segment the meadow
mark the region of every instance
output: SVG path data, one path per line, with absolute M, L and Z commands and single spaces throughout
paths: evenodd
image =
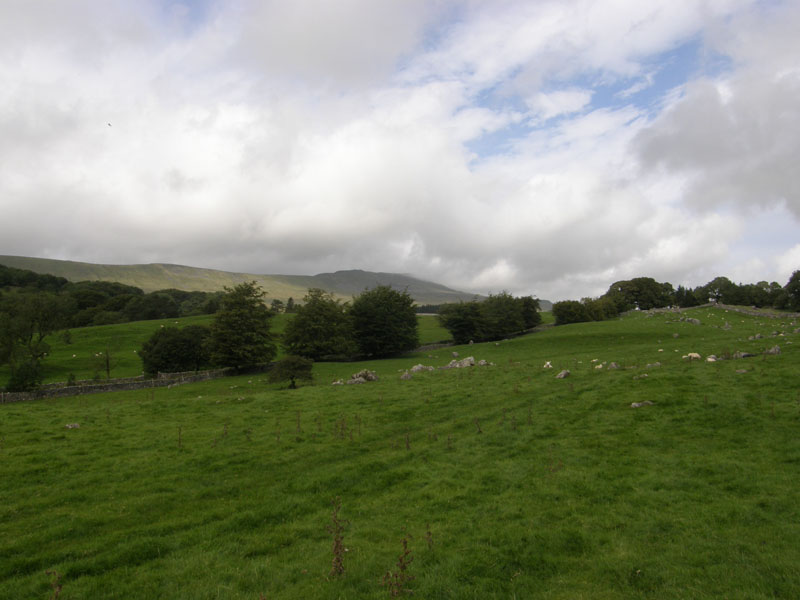
M 672 313 L 634 313 L 613 321 L 553 327 L 511 340 L 427 351 L 385 361 L 315 364 L 315 383 L 292 391 L 256 376 L 233 377 L 183 386 L 0 405 L 0 598 L 51 598 L 115 598 L 389 598 L 391 593 L 420 598 L 800 598 L 800 361 L 798 323 L 706 308 L 682 313 L 701 322 L 695 325 Z M 401 381 L 400 373 L 416 364 L 446 366 L 453 351 L 494 363 L 489 366 L 423 372 Z M 364 367 L 376 371 L 380 381 L 360 385 L 330 386 Z M 741 350 L 758 356 L 712 362 L 683 360 L 686 353 L 730 355 Z M 572 372 L 565 380 L 554 377 L 562 368 Z M 778 343 L 780 355 L 762 354 Z

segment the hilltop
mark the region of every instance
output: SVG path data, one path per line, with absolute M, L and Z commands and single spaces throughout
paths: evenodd
M 406 290 L 418 304 L 437 304 L 472 300 L 475 294 L 454 290 L 443 285 L 427 281 L 405 274 L 374 272 L 359 270 L 344 270 L 333 273 L 323 273 L 311 276 L 293 275 L 240 273 L 163 263 L 127 265 L 112 265 L 40 258 L 0 255 L 0 264 L 16 268 L 63 277 L 70 281 L 83 281 L 90 280 L 113 281 L 137 287 L 147 292 L 171 288 L 183 290 L 212 292 L 244 282 L 254 280 L 266 290 L 270 299 L 286 300 L 291 297 L 300 301 L 310 287 L 322 288 L 342 298 L 347 299 L 377 285 L 389 285 L 395 289 Z

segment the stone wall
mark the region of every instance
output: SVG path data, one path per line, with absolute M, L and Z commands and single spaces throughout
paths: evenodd
M 156 378 L 146 378 L 142 376 L 99 381 L 93 380 L 85 380 L 69 386 L 64 383 L 47 384 L 32 392 L 0 392 L 0 404 L 35 400 L 40 399 L 127 390 L 133 390 L 160 387 L 167 387 L 219 378 L 233 373 L 232 369 L 218 369 L 213 370 L 172 373 L 158 373 Z

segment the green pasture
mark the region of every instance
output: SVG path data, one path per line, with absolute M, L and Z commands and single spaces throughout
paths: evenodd
M 142 372 L 142 365 L 137 353 L 145 341 L 160 327 L 171 326 L 181 327 L 194 324 L 210 325 L 213 321 L 213 315 L 169 319 L 144 321 L 70 329 L 68 344 L 62 332 L 46 339 L 51 347 L 49 355 L 42 363 L 45 383 L 66 381 L 72 373 L 77 380 L 88 380 L 97 376 L 105 380 L 104 360 L 96 358 L 96 354 L 108 351 L 112 363 L 111 378 L 118 378 L 139 376 Z M 435 316 L 419 315 L 418 320 L 421 344 L 430 344 L 449 340 L 449 331 L 440 326 Z M 272 331 L 280 336 L 292 315 L 278 314 L 272 320 Z M 0 368 L 0 390 L 8 379 L 10 374 L 7 366 L 3 364 Z M 279 357 L 283 354 L 279 343 Z
M 618 320 L 550 328 L 504 342 L 445 348 L 380 362 L 315 364 L 315 383 L 292 391 L 264 381 L 264 376 L 243 376 L 175 387 L 64 398 L 0 406 L 0 598 L 50 598 L 57 572 L 61 599 L 390 598 L 382 580 L 387 571 L 395 572 L 405 536 L 412 558 L 403 596 L 419 598 L 524 598 L 547 599 L 714 598 L 800 598 L 800 350 L 799 323 L 700 308 L 683 314 L 701 320 L 700 326 L 679 320 L 676 314 L 632 314 Z M 494 363 L 488 366 L 423 372 L 401 381 L 400 374 L 416 364 L 445 366 L 455 352 Z M 332 499 L 341 498 L 344 574 L 332 576 Z M 758 356 L 712 363 L 682 359 L 688 352 L 722 354 L 749 351 Z M 361 385 L 329 385 L 365 367 L 377 371 L 379 381 Z M 554 377 L 562 368 L 572 372 L 565 380 Z M 761 354 L 777 343 L 780 355 Z M 653 402 L 633 409 L 631 402 Z

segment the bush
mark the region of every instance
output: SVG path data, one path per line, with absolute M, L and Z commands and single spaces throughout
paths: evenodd
M 269 381 L 275 383 L 286 381 L 290 382 L 289 389 L 296 389 L 296 380 L 300 380 L 313 381 L 312 373 L 313 361 L 303 357 L 294 355 L 285 357 L 272 365 L 268 374 Z

